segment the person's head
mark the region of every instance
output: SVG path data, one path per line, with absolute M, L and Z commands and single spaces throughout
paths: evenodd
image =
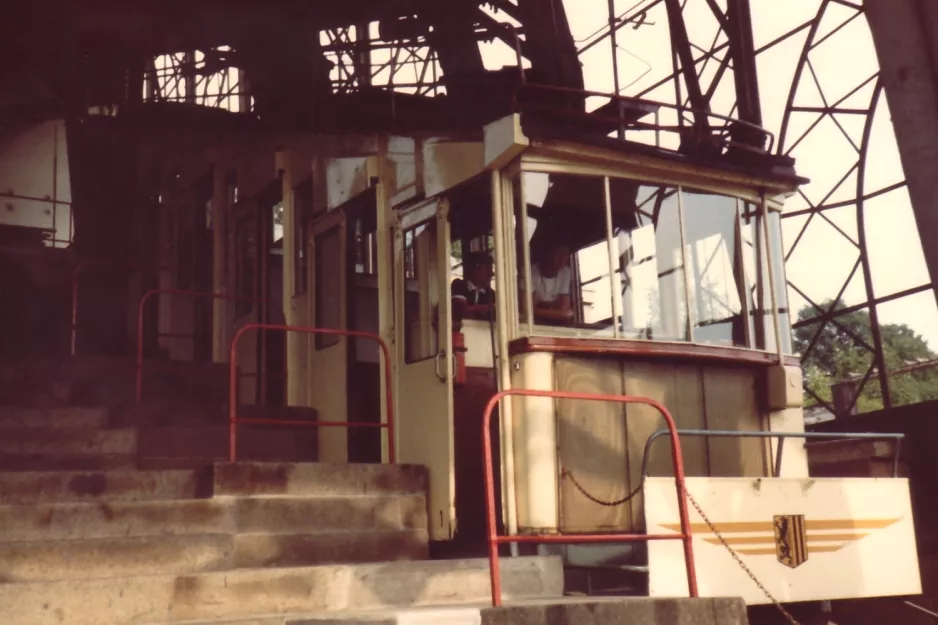
M 465 258 L 465 277 L 477 286 L 484 286 L 488 287 L 494 274 L 493 265 L 493 260 L 491 256 L 482 252 L 472 252 Z
M 539 264 L 542 272 L 550 276 L 555 275 L 564 267 L 569 266 L 571 253 L 570 249 L 566 244 L 558 243 L 549 246 L 544 250 Z

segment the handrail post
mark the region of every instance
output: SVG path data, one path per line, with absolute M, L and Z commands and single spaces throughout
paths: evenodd
M 144 351 L 143 329 L 145 304 L 155 294 L 175 295 L 181 295 L 193 297 L 205 297 L 213 299 L 243 301 L 264 302 L 253 298 L 245 298 L 223 293 L 198 291 L 172 288 L 155 288 L 147 291 L 141 298 L 138 304 L 137 327 L 137 349 L 136 372 L 136 398 L 138 402 L 142 401 L 142 390 Z
M 145 305 L 148 300 L 158 289 L 151 289 L 144 294 L 138 303 L 137 320 L 137 354 L 135 374 L 135 394 L 137 402 L 142 402 L 142 391 L 144 348 L 143 330 Z
M 71 305 L 71 322 L 70 345 L 70 354 L 74 357 L 77 351 L 77 330 L 78 308 L 78 272 L 82 265 L 80 263 L 73 272 L 72 280 Z
M 134 267 L 134 269 L 141 270 L 151 269 L 158 272 L 163 271 L 168 271 L 169 268 L 157 266 L 153 266 L 137 263 L 129 263 L 118 260 L 102 260 L 86 260 L 77 263 L 73 269 L 72 276 L 72 300 L 71 323 L 71 355 L 75 356 L 77 352 L 78 308 L 79 296 L 79 275 L 84 267 L 95 266 Z
M 378 428 L 387 430 L 388 452 L 388 461 L 392 464 L 396 463 L 395 418 L 393 400 L 393 377 L 391 373 L 392 363 L 389 349 L 386 342 L 379 335 L 368 332 L 262 323 L 248 323 L 238 329 L 233 338 L 229 351 L 229 403 L 228 407 L 229 425 L 229 462 L 235 462 L 237 458 L 237 424 L 241 422 L 276 425 L 301 425 L 317 427 L 331 426 L 352 427 L 374 427 L 369 424 L 347 422 L 306 422 L 297 420 L 275 419 L 238 419 L 237 414 L 237 343 L 248 330 L 277 330 L 285 332 L 295 332 L 314 335 L 319 334 L 338 336 L 365 338 L 377 342 L 385 362 L 385 377 L 386 421 L 378 424 Z
M 498 392 L 489 400 L 483 414 L 482 433 L 487 542 L 493 607 L 502 606 L 500 570 L 498 548 L 501 543 L 524 542 L 548 542 L 553 543 L 572 542 L 614 542 L 618 540 L 645 540 L 680 539 L 683 545 L 689 597 L 698 597 L 698 592 L 693 547 L 692 527 L 690 522 L 682 454 L 676 423 L 664 405 L 650 398 L 622 395 L 608 395 L 573 392 L 524 389 L 507 389 Z M 651 535 L 647 534 L 554 536 L 499 536 L 496 529 L 493 462 L 490 429 L 492 413 L 501 400 L 508 396 L 523 396 L 578 400 L 608 401 L 622 403 L 640 403 L 653 408 L 665 419 L 672 443 L 672 463 L 674 469 L 681 533 L 676 535 Z

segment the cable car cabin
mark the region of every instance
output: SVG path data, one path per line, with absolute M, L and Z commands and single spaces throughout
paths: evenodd
M 525 135 L 517 115 L 487 125 L 483 140 L 429 143 L 414 148 L 419 192 L 404 193 L 390 152 L 356 161 L 353 174 L 328 176 L 327 185 L 357 179 L 330 201 L 333 206 L 306 221 L 307 324 L 380 333 L 391 346 L 398 461 L 430 467 L 430 538 L 459 552 L 485 553 L 485 511 L 481 434 L 484 407 L 498 389 L 527 389 L 635 396 L 661 401 L 673 417 L 681 434 L 700 595 L 742 596 L 753 605 L 769 601 L 735 560 L 730 548 L 780 602 L 911 594 L 920 588 L 907 480 L 899 479 L 810 479 L 803 438 L 775 439 L 770 433 L 803 433 L 801 370 L 792 349 L 779 215 L 785 198 L 797 190 L 799 178 L 764 165 L 729 165 L 716 156 L 705 164 L 667 150 L 616 142 L 589 142 Z M 668 438 L 655 435 L 665 421 L 648 405 L 516 396 L 502 401 L 492 426 L 500 532 L 514 534 L 678 534 L 680 528 Z M 376 350 L 362 339 L 320 336 L 296 349 L 290 364 L 303 380 L 302 399 L 332 421 L 385 418 L 382 365 Z M 662 596 L 686 596 L 689 590 L 680 540 L 538 547 L 564 556 L 573 586 L 598 571 L 634 592 Z M 379 429 L 334 427 L 319 431 L 319 458 L 324 461 L 377 461 L 388 454 Z

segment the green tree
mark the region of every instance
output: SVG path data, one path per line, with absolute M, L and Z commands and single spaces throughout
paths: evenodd
M 805 386 L 822 399 L 831 403 L 833 399 L 832 384 L 863 377 L 873 362 L 874 354 L 855 339 L 859 338 L 871 347 L 873 342 L 869 313 L 863 310 L 841 314 L 826 324 L 809 352 L 807 350 L 819 327 L 819 322 L 806 324 L 794 330 L 794 350 L 803 356 Z M 909 365 L 938 358 L 923 337 L 904 324 L 880 324 L 880 332 L 887 371 L 892 372 Z M 889 380 L 891 397 L 894 405 L 913 403 L 938 398 L 938 368 L 928 368 L 891 376 Z M 875 371 L 864 386 L 857 401 L 857 407 L 861 412 L 882 409 L 883 397 Z M 799 311 L 797 321 L 803 322 L 822 314 L 810 305 Z M 818 402 L 806 392 L 806 406 L 814 405 Z M 844 304 L 839 301 L 834 304 L 834 310 L 844 310 Z M 820 304 L 825 310 L 831 306 L 832 300 Z

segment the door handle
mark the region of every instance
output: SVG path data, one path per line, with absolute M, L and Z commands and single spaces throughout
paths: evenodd
M 447 381 L 447 377 L 445 375 L 441 370 L 441 363 L 446 356 L 446 350 L 440 350 L 437 354 L 435 358 L 435 372 L 436 376 L 440 381 L 445 382 Z

